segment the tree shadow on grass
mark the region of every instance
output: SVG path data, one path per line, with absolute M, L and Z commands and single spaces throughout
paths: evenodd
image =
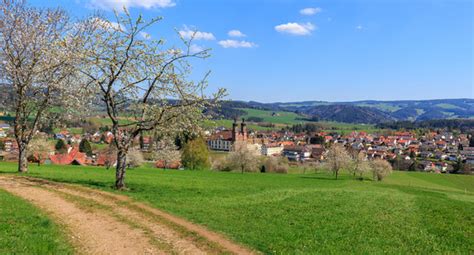
M 302 176 L 298 178 L 309 179 L 314 179 L 323 180 L 338 181 L 342 181 L 346 179 L 340 179 L 342 178 L 336 179 L 334 178 L 336 177 L 326 176 Z

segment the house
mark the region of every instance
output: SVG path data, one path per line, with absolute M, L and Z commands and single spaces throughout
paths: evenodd
M 326 149 L 322 147 L 313 147 L 311 151 L 311 157 L 317 160 L 324 160 L 325 155 L 326 153 Z
M 262 145 L 261 150 L 262 155 L 267 156 L 277 156 L 281 155 L 284 149 L 284 147 L 282 144 L 272 143 L 267 143 Z
M 81 153 L 77 147 L 70 147 L 67 153 L 63 154 L 57 154 L 49 156 L 49 158 L 52 164 L 59 165 L 86 165 L 90 163 L 91 163 L 87 158 L 86 154 L 85 153 Z
M 292 161 L 303 161 L 311 157 L 311 151 L 305 146 L 285 146 L 285 147 L 283 151 L 283 155 Z

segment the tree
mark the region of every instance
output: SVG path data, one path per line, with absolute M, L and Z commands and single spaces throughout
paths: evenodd
M 265 161 L 264 165 L 265 172 L 274 173 L 288 173 L 289 166 L 288 159 L 285 157 L 268 157 Z
M 331 171 L 335 174 L 335 178 L 338 179 L 339 170 L 350 167 L 351 159 L 350 155 L 349 155 L 344 147 L 338 144 L 336 144 L 332 146 L 331 147 L 328 152 L 326 158 L 326 164 L 330 171 Z
M 453 172 L 456 173 L 457 173 L 463 170 L 464 168 L 464 164 L 461 157 L 458 157 L 457 161 L 456 162 L 453 166 Z
M 5 150 L 5 144 L 1 139 L 0 142 L 0 151 Z
M 226 158 L 226 164 L 232 169 L 240 169 L 241 173 L 248 172 L 253 172 L 258 170 L 259 162 L 258 151 L 250 148 L 246 142 L 235 142 L 232 150 Z
M 205 141 L 202 137 L 198 137 L 198 138 L 188 141 L 184 146 L 182 150 L 182 163 L 184 167 L 194 170 L 197 169 L 204 169 L 210 167 L 209 155 L 209 151 Z
M 220 90 L 210 98 L 204 94 L 207 85 L 207 73 L 200 82 L 188 81 L 192 69 L 189 60 L 194 58 L 203 59 L 209 56 L 209 50 L 195 52 L 191 50 L 193 35 L 188 39 L 188 35 L 180 34 L 184 44 L 185 50 L 177 48 L 164 49 L 164 40 L 142 39 L 141 35 L 148 28 L 162 19 L 157 17 L 146 23 L 141 16 L 133 20 L 128 12 L 124 7 L 124 15 L 116 15 L 115 23 L 96 17 L 88 21 L 96 27 L 93 39 L 85 45 L 86 52 L 81 70 L 88 80 L 88 84 L 92 85 L 96 90 L 97 96 L 104 102 L 107 114 L 112 123 L 111 129 L 118 152 L 117 159 L 115 189 L 125 189 L 126 163 L 126 156 L 134 140 L 140 133 L 152 131 L 161 132 L 191 130 L 204 118 L 203 111 L 204 107 L 212 104 L 225 94 L 224 90 Z M 125 116 L 129 119 L 125 124 L 119 120 Z
M 70 99 L 80 95 L 77 84 L 80 80 L 75 77 L 75 63 L 77 49 L 80 49 L 82 35 L 85 30 L 71 23 L 66 13 L 59 9 L 41 9 L 27 6 L 23 0 L 2 0 L 0 6 L 0 64 L 0 82 L 6 84 L 6 88 L 10 91 L 11 98 L 0 98 L 0 100 L 6 99 L 6 105 L 15 115 L 13 128 L 19 151 L 18 166 L 18 172 L 28 172 L 28 145 L 41 124 L 45 120 L 50 108 L 54 106 L 62 106 L 76 101 Z
M 353 176 L 359 175 L 359 179 L 362 180 L 363 178 L 363 174 L 369 172 L 370 170 L 370 166 L 365 154 L 361 151 L 359 152 L 355 152 L 352 156 L 351 166 L 347 169 L 353 174 Z
M 29 144 L 28 153 L 29 153 L 28 157 L 36 157 L 37 162 L 38 166 L 40 166 L 42 161 L 45 159 L 52 150 L 52 147 L 48 140 L 43 138 L 33 138 Z
M 79 144 L 79 151 L 86 154 L 87 156 L 91 157 L 93 153 L 92 150 L 92 148 L 88 140 L 83 138 Z
M 65 154 L 67 151 L 67 146 L 63 139 L 59 139 L 55 145 L 55 149 L 58 153 L 63 154 Z
M 469 147 L 474 147 L 474 135 L 471 134 L 469 142 Z
M 127 167 L 129 168 L 133 168 L 140 167 L 144 162 L 143 154 L 138 150 L 134 148 L 132 148 L 127 155 Z
M 172 137 L 168 135 L 166 136 L 161 138 L 156 144 L 156 150 L 153 152 L 152 157 L 153 159 L 162 163 L 162 167 L 167 169 L 169 165 L 176 163 L 181 161 L 181 154 L 177 147 L 171 138 Z
M 375 159 L 377 160 L 373 160 L 370 165 L 373 173 L 374 179 L 374 180 L 381 181 L 387 176 L 391 174 L 392 170 L 392 166 L 387 161 L 379 159 Z
M 317 135 L 318 136 L 312 137 L 310 139 L 310 144 L 318 144 L 323 145 L 325 142 L 325 138 L 321 136 Z

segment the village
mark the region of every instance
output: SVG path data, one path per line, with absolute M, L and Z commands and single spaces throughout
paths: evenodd
M 332 145 L 337 144 L 344 146 L 351 154 L 362 152 L 367 160 L 380 159 L 390 162 L 393 168 L 398 170 L 419 171 L 442 173 L 469 173 L 474 165 L 474 152 L 473 139 L 470 135 L 457 132 L 441 131 L 431 131 L 419 135 L 409 131 L 392 131 L 390 135 L 371 134 L 363 131 L 354 131 L 346 135 L 324 132 L 294 132 L 290 130 L 257 131 L 249 130 L 244 119 L 239 123 L 235 119 L 231 129 L 220 127 L 206 130 L 203 134 L 210 152 L 230 152 L 236 142 L 244 142 L 256 155 L 268 157 L 286 157 L 292 165 L 297 165 L 325 161 L 328 150 Z M 35 163 L 61 165 L 103 166 L 109 168 L 116 165 L 116 156 L 113 150 L 113 134 L 109 131 L 97 131 L 93 133 L 73 134 L 65 129 L 55 134 L 49 134 L 38 132 L 37 136 L 44 137 L 51 141 L 50 149 L 30 155 L 29 161 Z M 154 145 L 155 140 L 150 136 L 140 136 L 135 139 L 134 144 L 135 149 L 143 155 L 146 161 L 158 168 L 178 169 L 182 167 L 179 157 L 150 157 L 154 150 L 160 150 L 159 146 Z M 18 147 L 10 125 L 3 123 L 0 126 L 0 160 L 7 161 L 16 161 L 18 157 Z M 60 151 L 53 145 L 60 140 L 64 141 L 67 150 Z M 176 147 L 163 149 L 162 154 L 179 154 Z M 93 147 L 84 152 L 80 145 L 85 140 Z

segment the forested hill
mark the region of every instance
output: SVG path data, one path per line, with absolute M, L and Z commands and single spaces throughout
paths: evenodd
M 243 108 L 248 108 L 272 111 L 288 111 L 297 113 L 308 119 L 344 122 L 351 123 L 380 123 L 396 121 L 418 121 L 438 119 L 452 119 L 456 118 L 465 119 L 474 118 L 474 99 L 439 99 L 435 100 L 416 100 L 394 101 L 366 101 L 344 102 L 335 102 L 313 101 L 281 103 L 267 103 L 236 101 L 225 101 L 219 109 L 209 109 L 215 116 L 219 116 L 225 118 L 232 118 L 244 115 Z

